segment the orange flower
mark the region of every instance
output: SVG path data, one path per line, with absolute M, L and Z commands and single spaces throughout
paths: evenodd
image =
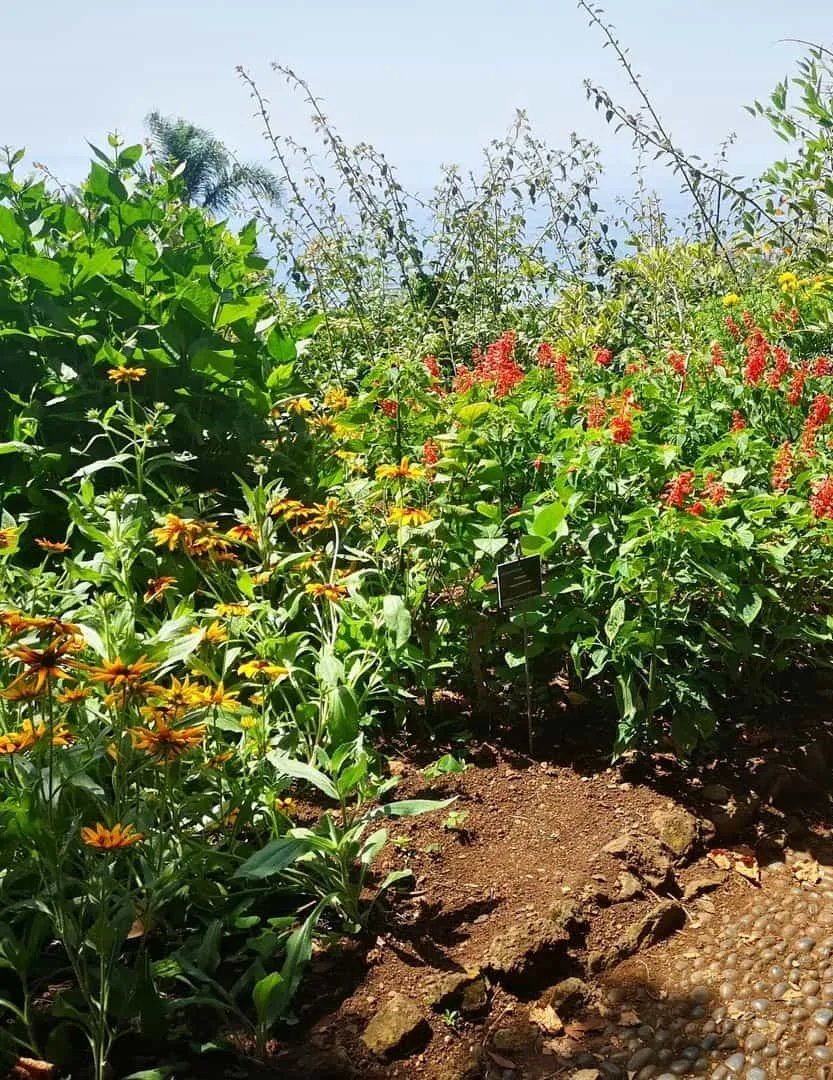
M 186 550 L 191 547 L 194 543 L 207 529 L 216 527 L 216 523 L 201 522 L 194 519 L 180 517 L 174 514 L 166 514 L 165 519 L 165 524 L 151 531 L 157 546 L 167 546 L 170 551 L 174 551 L 180 544 Z
M 68 705 L 77 704 L 89 697 L 91 692 L 89 688 L 83 687 L 71 687 L 56 694 L 56 699 L 59 703 Z
M 298 533 L 304 535 L 312 531 L 327 529 L 335 525 L 340 525 L 345 523 L 347 519 L 347 513 L 336 498 L 330 497 L 323 503 L 317 503 L 308 511 L 308 520 L 295 528 Z
M 16 682 L 22 681 L 33 675 L 36 688 L 40 689 L 51 679 L 72 678 L 65 669 L 70 666 L 78 666 L 70 658 L 70 654 L 79 650 L 83 645 L 76 640 L 57 637 L 43 649 L 38 650 L 26 645 L 21 644 L 9 647 L 4 650 L 5 655 L 24 664 L 26 670 Z
M 346 585 L 318 582 L 305 585 L 305 591 L 311 596 L 316 599 L 324 599 L 332 603 L 337 603 L 349 593 Z
M 144 594 L 143 598 L 146 603 L 152 602 L 158 599 L 178 581 L 174 576 L 160 576 L 160 577 L 148 579 L 148 587 Z
M 89 668 L 90 676 L 93 682 L 105 684 L 112 689 L 135 688 L 146 672 L 155 667 L 154 663 L 147 661 L 144 655 L 131 664 L 124 662 L 119 655 L 112 661 L 106 661 L 99 666 L 93 666 Z
M 333 411 L 342 411 L 348 408 L 352 399 L 340 388 L 336 387 L 332 387 L 325 392 L 323 400 L 325 407 Z
M 145 751 L 160 763 L 169 763 L 185 752 L 201 744 L 204 735 L 205 725 L 199 724 L 191 727 L 173 728 L 162 715 L 157 715 L 152 726 L 130 729 L 135 749 Z
M 139 382 L 147 373 L 147 369 L 143 367 L 118 367 L 108 369 L 108 379 L 117 384 L 132 382 Z
M 167 705 L 179 710 L 186 710 L 202 706 L 205 688 L 200 685 L 192 683 L 189 676 L 181 681 L 172 676 L 171 686 L 162 690 L 161 695 Z
M 251 525 L 244 523 L 238 523 L 228 529 L 226 535 L 233 540 L 252 543 L 256 543 L 259 537 L 256 529 Z
M 135 831 L 133 826 L 117 824 L 110 830 L 101 823 L 97 823 L 94 828 L 87 827 L 81 828 L 81 837 L 85 845 L 102 850 L 114 850 L 130 847 L 144 840 L 144 835 Z
M 70 550 L 70 545 L 65 542 L 52 541 L 44 538 L 38 538 L 34 541 L 41 549 L 51 553 L 60 554 L 64 554 Z
M 0 752 L 8 754 L 32 749 L 39 741 L 48 735 L 46 724 L 42 721 L 35 725 L 30 720 L 26 720 L 18 731 L 6 733 L 0 737 L 3 748 Z M 57 724 L 52 729 L 52 745 L 59 747 L 65 747 L 72 741 L 72 737 L 67 727 L 62 724 Z
M 302 415 L 311 412 L 313 408 L 312 402 L 306 397 L 297 397 L 284 402 L 284 407 L 287 411 L 296 415 Z
M 0 692 L 0 697 L 10 701 L 31 701 L 37 699 L 43 694 L 44 686 L 38 686 L 36 682 L 22 678 L 18 678 L 4 690 Z

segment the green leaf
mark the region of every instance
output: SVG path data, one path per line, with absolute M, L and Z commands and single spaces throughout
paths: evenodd
M 310 338 L 325 321 L 324 315 L 320 314 L 315 314 L 302 322 L 292 327 L 292 336 L 295 341 L 299 341 Z
M 68 281 L 65 273 L 58 262 L 48 258 L 18 254 L 12 254 L 9 261 L 22 276 L 41 283 L 52 293 L 60 293 Z
M 567 510 L 566 504 L 560 503 L 551 503 L 541 508 L 536 514 L 531 526 L 531 533 L 541 537 L 550 537 L 558 528 L 564 520 Z
M 307 851 L 308 846 L 304 840 L 291 837 L 283 837 L 269 843 L 262 849 L 251 856 L 241 864 L 235 872 L 234 877 L 253 879 L 263 879 L 281 871 L 292 864 L 303 854 Z
M 266 340 L 267 348 L 271 356 L 276 360 L 283 363 L 297 359 L 297 351 L 295 342 L 291 336 L 283 332 L 280 328 L 276 326 L 269 335 Z
M 267 754 L 267 760 L 282 774 L 311 783 L 329 798 L 338 801 L 338 792 L 333 782 L 323 773 L 306 763 L 292 759 L 279 751 L 273 751 Z
M 90 255 L 81 254 L 76 261 L 76 268 L 77 272 L 74 281 L 75 286 L 80 286 L 90 279 L 97 275 L 108 275 L 117 272 L 121 266 L 121 254 L 116 248 L 99 248 Z
M 0 238 L 4 241 L 11 247 L 19 247 L 23 242 L 25 235 L 23 228 L 19 225 L 13 213 L 8 207 L 0 205 Z
M 722 474 L 722 482 L 730 486 L 738 486 L 743 483 L 749 471 L 744 466 L 740 466 L 728 469 Z
M 260 295 L 239 300 L 224 304 L 220 310 L 215 324 L 218 329 L 236 322 L 243 320 L 254 323 L 258 312 L 264 305 L 264 297 Z
M 625 620 L 626 608 L 624 599 L 620 597 L 614 603 L 611 608 L 604 628 L 606 636 L 609 642 L 613 642 L 618 634 Z
M 474 549 L 489 557 L 493 557 L 506 547 L 509 542 L 507 538 L 478 538 L 473 541 Z
M 412 620 L 411 615 L 402 597 L 397 595 L 384 595 L 383 600 L 383 617 L 386 628 L 394 634 L 396 648 L 400 649 L 407 643 L 410 638 L 412 630 Z
M 426 800 L 422 799 L 406 800 L 384 804 L 374 808 L 367 813 L 368 820 L 373 820 L 380 817 L 407 817 L 420 815 L 427 812 L 442 810 L 456 801 L 456 797 L 443 800 Z
M 191 359 L 191 366 L 193 370 L 219 376 L 225 379 L 229 379 L 233 376 L 235 368 L 235 352 L 229 348 L 221 350 L 203 347 L 196 350 Z
M 753 592 L 748 586 L 742 586 L 738 595 L 738 603 L 737 608 L 740 616 L 745 625 L 750 626 L 754 621 L 760 612 L 762 607 L 763 602 L 761 596 L 757 593 Z

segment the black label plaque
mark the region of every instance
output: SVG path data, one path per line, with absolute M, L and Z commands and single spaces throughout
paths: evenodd
M 498 605 L 502 608 L 509 607 L 516 603 L 542 594 L 543 590 L 541 556 L 533 555 L 499 564 L 497 570 Z

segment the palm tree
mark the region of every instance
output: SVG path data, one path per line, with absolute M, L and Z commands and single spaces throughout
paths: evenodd
M 182 118 L 167 117 L 154 110 L 146 118 L 155 152 L 166 165 L 173 166 L 184 162 L 182 176 L 189 201 L 198 204 L 211 211 L 223 211 L 229 209 L 237 197 L 244 191 L 276 201 L 280 198 L 281 188 L 277 176 L 264 166 L 236 162 L 224 144 L 205 129 L 194 125 Z

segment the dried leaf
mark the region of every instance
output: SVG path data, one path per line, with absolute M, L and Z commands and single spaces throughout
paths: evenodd
M 547 1034 L 554 1035 L 560 1034 L 564 1029 L 563 1022 L 551 1005 L 543 1007 L 535 1007 L 530 1010 L 529 1019 Z
M 145 926 L 142 917 L 137 917 L 134 921 L 127 935 L 127 940 L 133 940 L 144 936 L 145 932 Z
M 12 1070 L 11 1075 L 19 1080 L 47 1080 L 55 1074 L 55 1065 L 45 1061 L 23 1057 L 19 1057 Z
M 808 857 L 795 862 L 792 867 L 793 874 L 798 881 L 813 885 L 818 884 L 821 880 L 822 875 L 818 861 L 812 857 Z
M 756 883 L 760 883 L 760 868 L 754 853 L 749 847 L 738 847 L 730 849 L 715 848 L 710 851 L 708 857 L 718 868 L 731 870 Z

